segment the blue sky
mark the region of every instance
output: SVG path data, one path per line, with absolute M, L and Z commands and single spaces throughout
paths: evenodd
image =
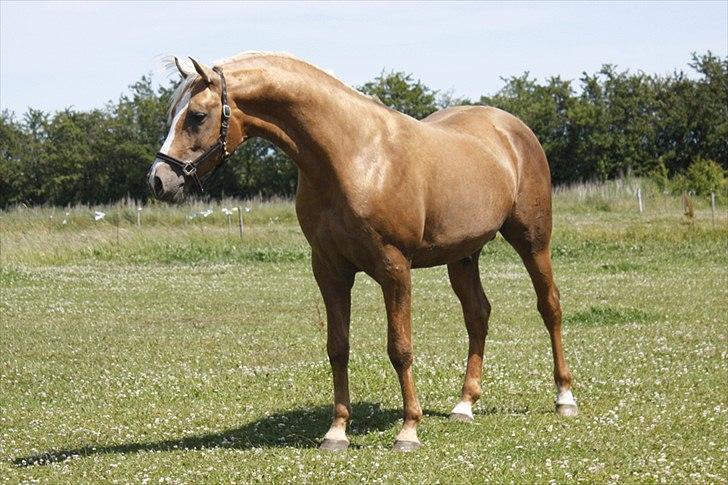
M 555 75 L 574 80 L 584 71 L 593 72 L 606 62 L 634 70 L 664 74 L 676 68 L 685 69 L 692 51 L 728 55 L 728 2 L 627 2 L 579 3 L 569 2 L 477 3 L 433 2 L 375 3 L 109 2 L 40 2 L 0 1 L 0 107 L 22 113 L 29 107 L 52 111 L 71 106 L 80 109 L 102 107 L 107 100 L 114 100 L 142 75 L 154 71 L 160 57 L 167 54 L 190 55 L 206 62 L 248 50 L 287 51 L 332 71 L 350 85 L 360 85 L 386 69 L 409 71 L 430 87 L 477 99 L 483 93 L 493 93 L 504 84 L 499 77 L 517 75 L 527 70 L 539 78 Z

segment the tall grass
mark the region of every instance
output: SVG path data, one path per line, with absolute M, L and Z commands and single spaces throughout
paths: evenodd
M 641 190 L 644 206 L 644 211 L 653 215 L 660 214 L 665 215 L 684 214 L 682 196 L 677 196 L 667 190 L 662 189 L 649 179 L 633 178 L 626 178 L 600 182 L 582 182 L 558 186 L 554 188 L 554 199 L 555 209 L 584 212 L 592 210 L 626 212 L 638 212 L 637 191 Z M 688 195 L 697 209 L 710 212 L 710 198 Z M 725 206 L 721 215 L 725 218 Z
M 153 201 L 143 205 L 133 200 L 124 200 L 115 204 L 99 206 L 78 205 L 71 207 L 15 207 L 0 212 L 0 263 L 18 263 L 47 265 L 76 263 L 89 260 L 122 261 L 139 264 L 206 261 L 280 261 L 306 259 L 310 251 L 297 223 L 293 201 L 288 199 L 242 200 L 228 198 L 220 201 L 194 200 L 181 205 L 170 205 Z M 580 249 L 586 250 L 594 240 L 615 244 L 651 243 L 658 244 L 670 243 L 679 244 L 698 239 L 707 239 L 718 245 L 725 241 L 728 229 L 725 207 L 720 207 L 713 222 L 708 200 L 694 199 L 696 214 L 694 218 L 685 218 L 680 198 L 658 191 L 655 186 L 637 179 L 596 183 L 584 183 L 558 187 L 554 191 L 554 251 L 557 256 Z M 239 238 L 238 211 L 226 216 L 222 209 L 242 211 L 244 236 Z M 636 197 L 637 186 L 642 188 L 645 211 L 641 215 L 638 211 Z M 95 211 L 106 213 L 102 220 L 94 220 Z M 488 248 L 496 252 L 500 247 L 497 241 Z M 139 214 L 141 225 L 136 225 Z

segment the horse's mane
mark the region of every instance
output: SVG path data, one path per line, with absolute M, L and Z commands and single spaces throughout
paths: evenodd
M 374 96 L 367 95 L 350 86 L 338 78 L 330 71 L 317 66 L 288 53 L 278 52 L 256 51 L 247 51 L 232 56 L 214 61 L 212 66 L 218 66 L 222 68 L 253 58 L 260 57 L 271 57 L 288 59 L 296 61 L 308 66 L 326 76 L 351 92 L 368 99 L 381 103 L 379 99 Z M 186 92 L 195 82 L 200 76 L 195 71 L 190 61 L 186 59 L 179 59 L 179 62 L 185 66 L 185 70 L 192 73 L 183 79 L 172 94 L 168 117 L 171 119 L 174 109 Z M 163 68 L 170 76 L 178 73 L 173 56 L 164 57 L 163 64 Z

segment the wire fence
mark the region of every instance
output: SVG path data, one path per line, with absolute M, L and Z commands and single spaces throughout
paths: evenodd
M 145 203 L 130 199 L 122 200 L 115 204 L 99 206 L 78 205 L 66 208 L 17 206 L 0 212 L 0 258 L 6 250 L 8 238 L 15 244 L 42 244 L 42 239 L 70 237 L 99 237 L 102 233 L 105 240 L 119 245 L 128 237 L 161 238 L 165 229 L 173 230 L 196 229 L 206 236 L 234 238 L 245 242 L 249 227 L 263 225 L 296 224 L 294 200 L 284 198 L 244 200 L 229 198 L 218 201 L 193 200 L 181 205 L 170 205 L 153 201 Z M 719 196 L 715 193 L 705 196 L 688 193 L 677 195 L 660 190 L 652 184 L 645 184 L 638 180 L 613 180 L 607 183 L 585 183 L 555 187 L 553 201 L 555 214 L 594 212 L 611 212 L 628 215 L 634 220 L 644 219 L 646 224 L 656 217 L 678 218 L 709 227 L 720 228 L 728 225 L 728 215 L 725 195 Z

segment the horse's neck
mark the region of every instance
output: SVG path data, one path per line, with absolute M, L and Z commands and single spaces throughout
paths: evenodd
M 247 136 L 257 136 L 267 139 L 283 149 L 306 175 L 309 180 L 340 178 L 341 165 L 355 157 L 362 144 L 375 135 L 380 126 L 372 121 L 372 117 L 387 111 L 336 80 L 310 66 L 296 64 L 290 69 L 258 63 L 233 72 L 234 83 L 230 94 L 242 112 L 242 122 Z

